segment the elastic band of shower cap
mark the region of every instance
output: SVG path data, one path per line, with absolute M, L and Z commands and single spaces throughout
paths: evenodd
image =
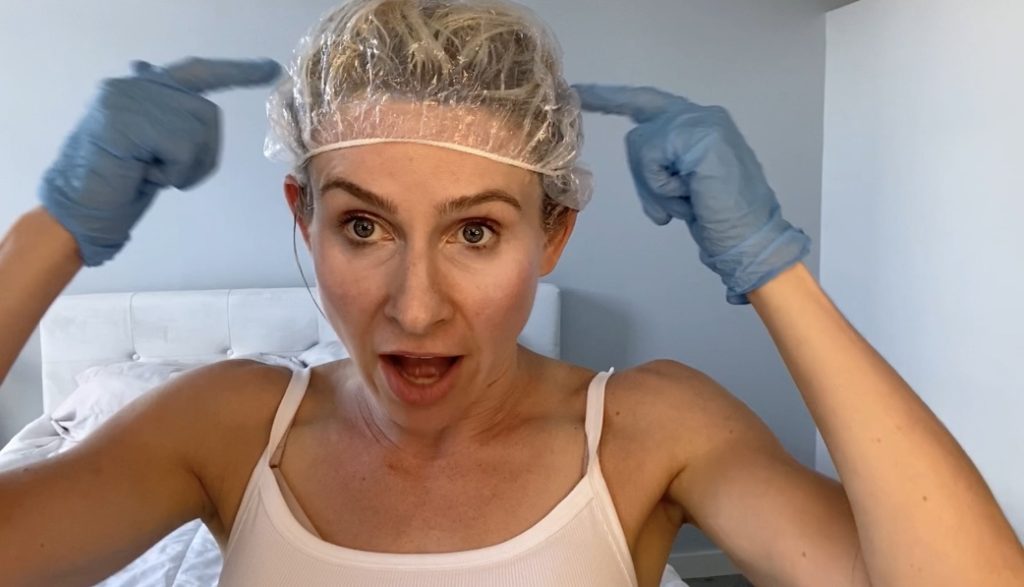
M 318 147 L 309 152 L 297 163 L 297 167 L 304 167 L 311 158 L 322 153 L 354 147 L 385 143 L 412 143 L 440 147 L 486 158 L 496 162 L 514 166 L 546 176 L 557 176 L 559 171 L 544 168 L 526 163 L 519 160 L 503 156 L 480 149 L 449 142 L 424 139 L 405 138 L 367 138 L 343 141 Z
M 568 207 L 581 211 L 592 196 L 592 174 L 577 161 L 582 147 L 582 118 L 579 97 L 563 77 L 560 47 L 551 32 L 529 9 L 507 0 L 350 0 L 326 14 L 298 44 L 291 63 L 267 103 L 269 130 L 264 152 L 271 159 L 290 163 L 301 174 L 312 157 L 331 151 L 386 142 L 404 142 L 436 146 L 478 156 L 539 174 L 546 197 Z
M 501 155 L 490 151 L 448 141 L 413 138 L 398 138 L 382 137 L 345 140 L 316 147 L 303 155 L 294 165 L 295 170 L 304 169 L 310 160 L 319 154 L 361 146 L 386 143 L 412 143 L 444 148 L 481 157 L 536 173 L 542 176 L 542 185 L 546 194 L 558 203 L 581 212 L 591 199 L 593 191 L 592 173 L 578 161 L 572 169 L 553 169 L 531 164 L 518 159 Z M 279 158 L 268 149 L 267 156 L 273 159 Z

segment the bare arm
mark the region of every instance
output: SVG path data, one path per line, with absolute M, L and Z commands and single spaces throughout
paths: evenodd
M 0 472 L 0 584 L 16 586 L 93 585 L 133 560 L 165 535 L 187 521 L 200 518 L 223 543 L 232 524 L 249 472 L 266 442 L 275 409 L 291 372 L 246 360 L 223 361 L 184 373 L 126 406 L 80 444 L 65 453 L 19 468 Z
M 187 190 L 216 168 L 220 141 L 220 110 L 203 95 L 218 89 L 264 85 L 275 79 L 281 68 L 273 61 L 212 60 L 189 58 L 161 68 L 136 61 L 132 75 L 102 82 L 93 106 L 66 141 L 55 162 L 44 175 L 38 192 L 42 206 L 19 219 L 0 243 L 0 382 L 5 378 L 18 353 L 48 307 L 84 263 L 94 267 L 112 258 L 127 242 L 130 231 L 161 189 L 172 186 Z M 217 460 L 208 447 L 221 445 L 210 437 L 236 409 L 218 409 L 212 402 L 218 390 L 252 387 L 242 381 L 266 381 L 264 377 L 247 375 L 258 369 L 228 365 L 212 367 L 179 378 L 128 406 L 77 447 L 59 456 L 0 474 L 0 583 L 17 585 L 92 584 L 124 564 L 177 525 L 200 515 L 218 527 L 218 514 L 201 480 L 221 480 L 224 467 L 208 467 Z
M 684 366 L 662 366 L 664 385 L 674 387 L 682 400 L 670 427 L 681 430 L 672 444 L 688 449 L 676 459 L 679 469 L 669 488 L 669 497 L 684 508 L 688 520 L 704 530 L 757 585 L 809 586 L 1000 585 L 1024 584 L 1024 550 L 973 464 L 935 416 L 899 376 L 845 320 L 802 264 L 796 265 L 749 295 L 776 343 L 834 457 L 843 485 L 810 471 L 789 457 L 761 420 L 711 379 Z
M 814 587 L 866 587 L 870 584 L 860 551 L 856 525 L 846 496 L 840 484 L 804 467 L 790 456 L 765 424 L 751 410 L 705 374 L 677 363 L 660 360 L 645 368 L 653 377 L 642 385 L 646 394 L 659 398 L 656 415 L 646 429 L 671 431 L 657 446 L 674 447 L 672 474 L 666 498 L 682 507 L 686 522 L 696 525 L 730 556 L 732 560 L 757 586 Z
M 268 380 L 264 367 L 237 362 L 220 364 L 182 376 L 124 409 L 82 444 L 59 456 L 12 470 L 0 472 L 0 582 L 4 585 L 89 585 L 110 575 L 183 522 L 202 516 L 213 527 L 223 527 L 201 479 L 219 479 L 219 473 L 199 470 L 202 463 L 210 463 L 209 448 L 221 442 L 209 438 L 229 415 L 240 411 L 238 399 L 224 400 L 224 390 L 247 390 Z M 22 216 L 0 242 L 0 283 L 5 284 L 0 306 L 0 374 L 5 375 L 45 310 L 82 265 L 73 238 L 46 212 L 38 208 Z
M 627 136 L 627 153 L 644 212 L 659 225 L 676 218 L 685 221 L 701 253 L 700 260 L 722 278 L 731 304 L 752 303 L 769 331 L 835 459 L 847 495 L 840 497 L 835 487 L 790 464 L 739 407 L 731 407 L 715 384 L 693 378 L 675 386 L 681 397 L 693 387 L 710 399 L 700 405 L 716 423 L 736 419 L 746 423 L 735 439 L 716 431 L 708 436 L 704 450 L 692 455 L 676 455 L 677 475 L 669 493 L 706 530 L 768 582 L 786 585 L 837 584 L 841 576 L 815 583 L 814 568 L 803 572 L 793 554 L 800 546 L 831 540 L 841 547 L 830 553 L 817 548 L 823 570 L 860 551 L 872 585 L 1024 585 L 1024 551 L 980 475 L 951 435 L 885 360 L 851 327 L 800 262 L 810 251 L 810 238 L 783 218 L 781 207 L 754 152 L 723 107 L 702 105 L 654 88 L 576 84 L 584 110 L 630 116 L 637 125 Z M 841 530 L 830 538 L 820 525 L 837 524 Z M 787 519 L 786 535 L 773 534 Z M 744 487 L 746 474 L 759 485 Z M 680 432 L 678 445 L 690 440 Z M 738 535 L 746 526 L 752 537 Z
M 1024 585 L 1024 550 L 976 468 L 943 425 L 890 365 L 861 337 L 834 306 L 803 264 L 797 264 L 748 296 L 774 340 L 830 450 L 848 497 L 868 573 L 873 585 Z
M 176 379 L 172 384 L 126 407 L 80 444 L 64 454 L 0 473 L 0 567 L 4 585 L 26 586 L 71 585 L 93 585 L 135 559 L 161 537 L 183 523 L 209 512 L 208 500 L 193 466 L 195 462 L 189 436 L 199 437 L 197 418 L 186 418 L 181 406 L 183 396 L 191 393 L 185 386 L 196 381 L 191 374 Z
M 14 360 L 47 308 L 83 264 L 97 266 L 113 257 L 127 241 L 129 232 L 162 188 L 173 186 L 183 190 L 199 182 L 216 168 L 220 138 L 220 109 L 202 94 L 222 88 L 265 85 L 277 77 L 280 67 L 270 60 L 247 61 L 188 59 L 161 68 L 139 61 L 133 65 L 136 75 L 102 82 L 92 107 L 66 141 L 58 156 L 41 180 L 38 195 L 43 206 L 24 215 L 0 242 L 0 282 L 4 290 L 0 300 L 0 383 L 4 380 Z
M 179 524 L 203 513 L 205 493 L 185 458 L 187 453 L 169 441 L 181 426 L 180 411 L 165 407 L 175 394 L 170 389 L 124 411 L 79 447 L 51 459 L 0 473 L 0 564 L 4 584 L 21 585 L 90 584 L 107 576 Z M 6 290 L 0 301 L 0 379 L 7 374 L 25 342 L 51 303 L 82 265 L 74 239 L 42 208 L 25 213 L 0 242 L 0 281 Z
M 0 299 L 0 369 L 0 384 L 4 380 L 26 341 L 51 303 L 82 266 L 75 241 L 67 231 L 42 208 L 36 208 L 19 218 L 0 242 L 0 281 L 4 291 Z

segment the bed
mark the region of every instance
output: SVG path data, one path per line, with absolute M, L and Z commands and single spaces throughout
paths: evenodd
M 314 304 L 315 294 L 304 288 L 252 289 L 116 293 L 61 296 L 41 321 L 43 414 L 20 431 L 0 452 L 0 470 L 41 459 L 72 448 L 126 403 L 181 372 L 214 361 L 243 357 L 300 368 L 346 357 L 346 351 Z M 138 586 L 199 586 L 216 585 L 222 559 L 217 544 L 199 520 L 183 525 L 115 575 L 100 584 L 105 587 Z M 520 336 L 521 344 L 551 357 L 560 357 L 560 292 L 555 286 L 541 283 L 529 321 Z M 663 585 L 685 585 L 669 567 Z

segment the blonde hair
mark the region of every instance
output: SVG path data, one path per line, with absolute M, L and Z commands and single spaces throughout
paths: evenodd
M 288 73 L 267 104 L 272 129 L 267 143 L 268 156 L 290 160 L 301 171 L 311 154 L 354 144 L 384 141 L 427 142 L 464 150 L 539 172 L 545 195 L 544 214 L 546 225 L 550 217 L 564 216 L 567 208 L 582 209 L 591 196 L 590 174 L 576 162 L 583 142 L 579 98 L 562 76 L 561 51 L 549 29 L 527 9 L 506 0 L 353 0 L 327 13 L 300 43 Z

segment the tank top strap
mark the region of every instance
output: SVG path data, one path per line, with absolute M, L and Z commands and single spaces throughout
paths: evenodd
M 311 372 L 310 368 L 293 370 L 292 376 L 280 403 L 274 418 L 267 447 L 268 453 L 272 455 L 271 460 L 271 466 L 275 465 L 280 456 L 279 444 L 286 435 L 308 387 Z
M 587 393 L 585 424 L 585 432 L 588 448 L 588 463 L 592 464 L 597 462 L 597 452 L 603 427 L 605 390 L 607 381 L 614 372 L 614 368 L 610 368 L 608 371 L 599 373 L 590 382 Z

